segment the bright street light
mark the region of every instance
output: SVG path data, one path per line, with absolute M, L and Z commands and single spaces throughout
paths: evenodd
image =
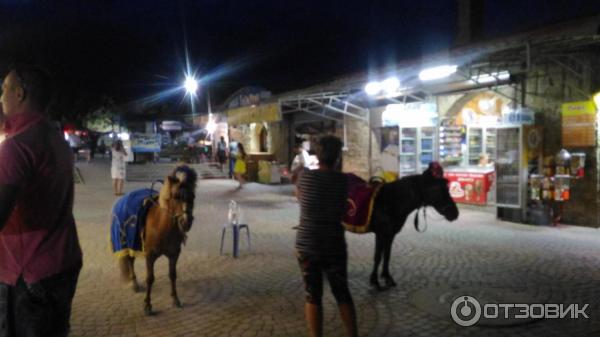
M 392 76 L 380 82 L 376 81 L 372 81 L 367 84 L 364 88 L 365 92 L 370 96 L 375 96 L 383 92 L 388 95 L 393 95 L 399 90 L 400 86 L 400 80 L 396 76 Z
M 372 81 L 367 84 L 366 85 L 364 89 L 367 94 L 371 96 L 374 96 L 378 94 L 382 89 L 381 83 L 380 83 L 376 81 Z
M 208 120 L 206 127 L 207 132 L 211 135 L 211 140 L 213 134 L 216 130 L 217 126 L 214 120 L 212 113 L 209 113 Z
M 198 87 L 198 83 L 197 82 L 193 77 L 189 76 L 187 76 L 185 82 L 184 81 L 184 86 L 186 90 L 189 94 L 194 95 Z
M 471 78 L 472 82 L 475 84 L 489 83 L 494 82 L 498 80 L 505 80 L 510 78 L 510 75 L 508 71 L 502 71 L 500 72 L 493 72 L 489 74 L 485 74 L 473 75 Z
M 398 78 L 394 76 L 386 79 L 382 82 L 381 81 L 381 86 L 384 92 L 389 95 L 389 94 L 393 94 L 397 92 L 400 87 L 400 82 Z
M 447 77 L 456 72 L 457 68 L 457 65 L 442 65 L 444 66 L 439 66 L 425 69 L 419 73 L 419 78 L 423 81 L 435 80 L 440 79 Z

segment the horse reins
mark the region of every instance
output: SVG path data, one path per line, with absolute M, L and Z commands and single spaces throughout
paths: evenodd
M 420 201 L 416 209 L 416 211 L 413 222 L 415 230 L 419 233 L 423 233 L 427 230 L 428 226 L 427 217 L 426 212 L 427 206 L 424 201 L 423 197 L 421 194 L 420 199 L 417 195 L 415 187 L 415 182 L 412 182 L 413 187 L 411 191 L 416 200 L 420 200 Z M 425 225 L 422 230 L 421 228 L 420 230 L 419 223 L 419 212 L 422 207 L 423 211 L 423 216 L 425 224 Z
M 183 236 L 183 241 L 185 244 L 185 242 L 187 235 L 187 231 L 186 231 L 181 227 L 179 219 L 186 214 L 183 212 L 181 213 L 176 213 L 172 215 L 171 216 L 172 225 L 175 225 L 179 230 Z M 153 181 L 151 185 L 151 190 L 154 191 L 154 187 L 155 183 L 159 183 L 164 184 L 164 182 L 161 178 L 157 180 Z M 155 206 L 159 206 L 159 205 L 158 201 L 153 198 L 152 195 L 147 199 Z

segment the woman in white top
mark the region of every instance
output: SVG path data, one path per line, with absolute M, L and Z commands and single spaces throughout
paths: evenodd
M 112 150 L 112 155 L 111 176 L 113 181 L 113 185 L 114 191 L 117 196 L 123 195 L 123 189 L 124 181 L 126 174 L 126 161 L 127 153 L 124 148 L 121 140 L 117 140 L 113 143 Z

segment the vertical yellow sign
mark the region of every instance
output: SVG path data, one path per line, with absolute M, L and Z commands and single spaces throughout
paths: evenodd
M 577 102 L 571 102 L 562 104 L 562 143 L 564 147 L 580 147 L 595 146 L 596 139 L 595 135 L 596 131 L 596 107 L 592 101 L 581 101 Z

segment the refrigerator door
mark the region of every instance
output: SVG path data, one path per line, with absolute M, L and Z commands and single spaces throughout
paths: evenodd
M 484 152 L 483 145 L 483 128 L 479 127 L 470 127 L 468 130 L 468 165 L 474 165 L 472 166 L 478 165 L 479 161 L 479 155 Z
M 435 127 L 421 127 L 419 135 L 419 173 L 425 171 L 428 167 L 430 162 L 435 160 L 434 156 L 435 140 Z
M 522 198 L 521 193 L 522 189 L 520 176 L 521 167 L 523 166 L 522 159 L 521 132 L 521 127 L 497 128 L 496 159 L 496 202 L 498 207 L 515 208 L 521 208 L 522 204 Z
M 488 156 L 488 160 L 492 163 L 496 161 L 496 153 L 497 133 L 497 129 L 495 128 L 487 128 L 485 129 L 484 138 L 485 152 Z
M 418 142 L 417 144 L 418 136 L 418 128 L 400 128 L 400 177 L 417 174 L 417 168 Z

